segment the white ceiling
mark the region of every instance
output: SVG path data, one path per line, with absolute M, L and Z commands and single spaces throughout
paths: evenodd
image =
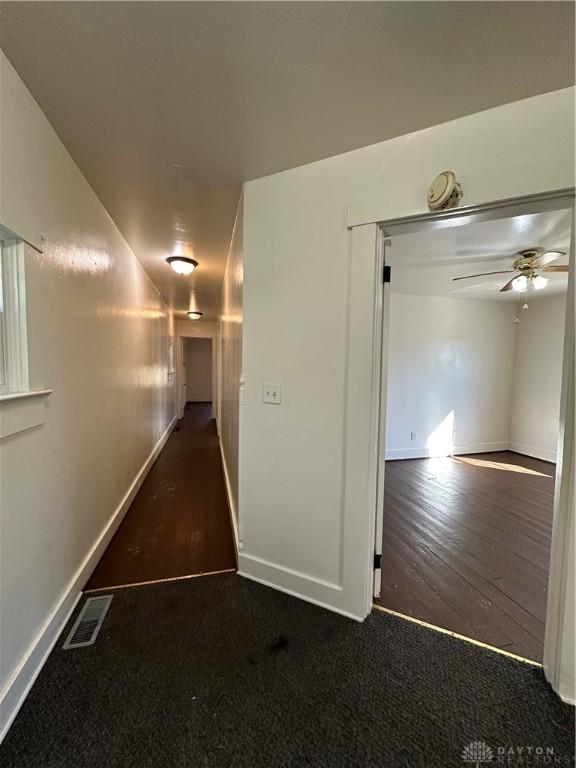
M 398 293 L 507 301 L 516 301 L 519 295 L 512 291 L 500 294 L 499 289 L 515 275 L 503 274 L 452 282 L 452 278 L 494 271 L 511 269 L 519 250 L 531 247 L 541 247 L 547 250 L 560 250 L 567 253 L 554 264 L 568 264 L 570 242 L 570 212 L 566 210 L 527 215 L 394 237 L 386 253 L 387 261 L 392 267 L 391 290 Z M 542 291 L 530 291 L 530 299 L 566 292 L 568 275 L 564 273 L 547 273 L 548 285 Z
M 176 310 L 201 309 L 207 319 L 215 318 L 235 210 L 242 182 L 501 104 L 571 85 L 574 81 L 574 4 L 551 2 L 3 2 L 0 43 L 108 211 L 167 300 Z M 191 278 L 177 277 L 167 266 L 164 259 L 179 248 L 196 257 L 201 266 Z

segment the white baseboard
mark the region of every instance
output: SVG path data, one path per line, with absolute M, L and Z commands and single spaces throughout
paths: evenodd
M 477 453 L 482 453 L 512 450 L 508 441 L 500 442 L 487 442 L 454 446 L 450 451 L 444 452 L 425 447 L 394 449 L 385 449 L 385 460 L 391 460 L 442 457 L 452 455 L 463 455 Z
M 234 502 L 231 485 L 227 463 L 225 454 L 221 440 L 219 440 L 219 444 L 223 467 L 224 473 L 226 490 L 228 499 L 228 505 L 233 531 L 237 558 L 239 553 L 239 536 L 237 520 L 238 511 Z
M 576 706 L 576 700 L 574 692 L 574 685 L 568 681 L 561 679 L 558 691 L 559 696 L 563 702 L 572 706 Z
M 541 450 L 537 447 L 514 442 L 510 442 L 508 450 L 521 454 L 554 463 L 557 461 L 557 456 L 556 451 Z
M 272 588 L 331 611 L 361 622 L 365 617 L 359 616 L 336 605 L 342 597 L 342 589 L 340 585 L 327 582 L 285 567 L 274 564 L 255 556 L 240 551 L 238 561 L 238 575 Z
M 123 498 L 65 589 L 58 599 L 3 690 L 0 701 L 0 743 L 6 734 L 81 596 L 81 591 L 123 519 L 139 489 L 166 442 L 176 422 L 175 416 L 146 460 Z

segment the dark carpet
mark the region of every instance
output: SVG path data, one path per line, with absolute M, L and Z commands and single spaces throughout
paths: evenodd
M 487 742 L 497 763 L 499 749 L 541 748 L 553 751 L 557 763 L 572 764 L 574 745 L 574 710 L 555 697 L 540 670 L 375 610 L 363 625 L 230 574 L 163 584 L 117 590 L 95 646 L 62 652 L 62 636 L 1 747 L 1 767 L 150 768 L 271 768 L 309 766 L 336 768 L 399 766 L 463 766 L 464 747 L 474 741 Z M 535 753 L 529 762 L 512 759 L 506 764 L 537 765 Z

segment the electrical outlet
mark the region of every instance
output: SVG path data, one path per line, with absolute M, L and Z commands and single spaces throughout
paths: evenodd
M 417 436 L 416 433 L 417 432 L 411 431 L 410 434 L 410 439 L 411 441 L 415 441 Z
M 281 404 L 281 387 L 279 384 L 265 383 L 263 385 L 263 391 L 262 402 L 270 404 Z

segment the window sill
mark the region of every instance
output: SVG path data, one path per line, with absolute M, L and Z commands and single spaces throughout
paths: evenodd
M 18 400 L 49 396 L 54 391 L 50 389 L 44 389 L 40 390 L 35 390 L 20 392 L 8 393 L 0 394 L 0 403 Z
M 38 427 L 44 424 L 48 404 L 46 399 L 52 392 L 51 389 L 12 393 L 0 394 L 0 439 L 11 437 Z

